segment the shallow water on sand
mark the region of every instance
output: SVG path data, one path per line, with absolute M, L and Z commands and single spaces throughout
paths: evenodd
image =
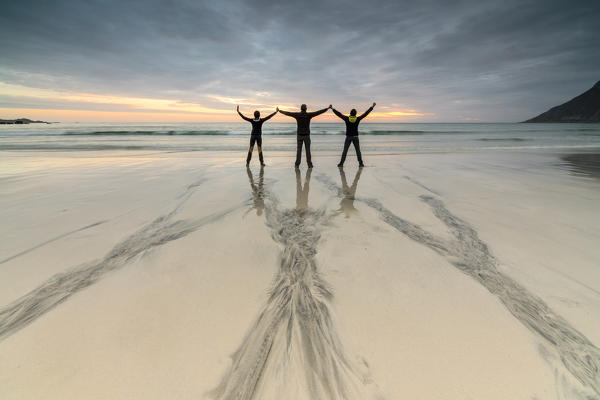
M 338 138 L 322 136 L 312 142 L 325 145 L 314 153 L 314 170 L 294 170 L 290 153 L 273 149 L 266 153 L 267 168 L 243 168 L 244 154 L 225 150 L 235 138 L 200 138 L 219 150 L 185 152 L 124 150 L 84 151 L 2 150 L 0 212 L 3 223 L 0 262 L 0 390 L 1 398 L 144 398 L 291 399 L 498 398 L 600 398 L 600 362 L 600 254 L 596 248 L 600 237 L 600 182 L 595 178 L 596 152 L 527 149 L 391 154 L 396 140 L 370 136 L 383 153 L 365 152 L 366 168 L 357 170 L 352 152 L 344 169 L 336 169 Z

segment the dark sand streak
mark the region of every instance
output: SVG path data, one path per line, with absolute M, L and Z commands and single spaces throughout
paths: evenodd
M 283 247 L 278 271 L 269 293 L 269 297 L 260 314 L 249 330 L 238 349 L 232 356 L 232 364 L 217 387 L 209 395 L 220 400 L 243 400 L 273 398 L 344 399 L 366 399 L 365 387 L 369 382 L 368 374 L 359 372 L 345 354 L 332 321 L 329 308 L 333 295 L 328 285 L 318 272 L 315 257 L 321 234 L 321 227 L 327 224 L 332 215 L 327 215 L 324 209 L 316 210 L 308 208 L 308 186 L 311 172 L 307 173 L 304 189 L 299 181 L 300 177 L 297 170 L 297 209 L 280 209 L 278 200 L 260 187 L 256 187 L 250 174 L 251 184 L 256 197 L 267 199 L 264 209 L 267 225 L 270 229 L 273 240 Z M 283 391 L 287 397 L 281 397 Z
M 437 192 L 421 183 L 408 176 L 404 176 L 405 178 L 406 179 L 412 183 L 424 189 L 429 192 L 438 196 L 442 196 Z
M 0 261 L 0 265 L 35 250 L 48 244 L 66 237 L 73 234 L 95 227 L 104 224 L 110 220 L 102 220 L 80 228 L 64 233 L 53 238 L 49 239 L 30 248 L 22 251 L 14 255 L 4 259 Z
M 171 222 L 164 215 L 158 218 L 117 245 L 101 260 L 83 264 L 72 269 L 55 275 L 39 287 L 0 310 L 0 340 L 21 329 L 75 294 L 97 282 L 108 273 L 123 267 L 137 257 L 154 248 L 188 235 L 203 226 L 218 221 L 242 206 L 236 206 L 221 212 L 197 219 L 189 220 L 178 220 Z
M 448 260 L 448 262 L 480 283 L 503 303 L 510 313 L 528 328 L 553 346 L 558 353 L 564 366 L 584 385 L 600 394 L 600 350 L 581 333 L 570 325 L 567 321 L 552 311 L 544 301 L 531 293 L 511 278 L 501 272 L 497 268 L 498 263 L 484 242 L 480 240 L 476 231 L 466 222 L 455 216 L 447 209 L 442 201 L 430 196 L 423 195 L 419 198 L 430 206 L 435 216 L 449 228 L 455 240 L 438 238 L 420 227 L 397 216 L 375 199 L 361 198 L 356 199 L 376 210 L 383 221 L 415 241 L 428 247 Z M 322 175 L 317 178 L 331 190 L 338 192 L 339 188 L 328 176 Z
M 78 292 L 94 284 L 108 273 L 123 267 L 137 257 L 157 247 L 185 236 L 197 230 L 203 226 L 217 221 L 238 209 L 242 208 L 247 202 L 229 208 L 223 211 L 200 218 L 185 220 L 171 220 L 193 193 L 194 189 L 201 183 L 202 179 L 187 187 L 183 194 L 178 197 L 182 200 L 168 213 L 159 217 L 119 243 L 102 259 L 80 265 L 71 269 L 53 276 L 37 288 L 15 301 L 0 309 L 0 340 L 23 328 Z

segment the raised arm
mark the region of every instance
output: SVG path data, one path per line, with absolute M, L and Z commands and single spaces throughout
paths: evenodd
M 249 122 L 253 121 L 249 118 L 243 115 L 239 110 L 239 106 L 237 106 L 237 112 L 240 116 L 240 117 Z
M 358 120 L 362 120 L 364 118 L 373 110 L 376 103 L 374 102 L 372 106 L 361 115 L 358 118 Z
M 332 105 L 329 105 L 328 107 L 321 110 L 315 111 L 316 112 L 307 113 L 312 117 L 314 117 L 319 115 L 327 111 L 328 109 L 332 108 Z
M 263 121 L 266 121 L 273 117 L 279 110 L 277 109 L 276 111 L 269 115 L 263 118 Z
M 338 116 L 340 119 L 345 120 L 348 118 L 345 116 L 337 110 L 334 108 L 332 108 L 332 110 L 336 116 Z
M 294 117 L 297 113 L 286 111 L 280 109 L 279 112 L 287 116 Z

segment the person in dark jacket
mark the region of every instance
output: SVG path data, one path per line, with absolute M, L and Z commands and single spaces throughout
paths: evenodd
M 239 106 L 237 106 L 237 111 L 240 116 L 245 120 L 252 124 L 252 128 L 250 140 L 250 145 L 248 154 L 246 162 L 246 166 L 250 166 L 249 165 L 252 155 L 254 144 L 257 143 L 259 158 L 261 166 L 265 166 L 262 151 L 262 124 L 266 121 L 273 117 L 279 110 L 277 107 L 276 111 L 264 118 L 260 118 L 260 113 L 258 110 L 254 111 L 254 119 L 249 118 L 243 115 L 239 110 Z
M 315 117 L 325 112 L 333 106 L 329 105 L 329 107 L 313 112 L 307 112 L 307 105 L 302 103 L 300 112 L 290 112 L 282 110 L 278 110 L 283 114 L 295 118 L 297 122 L 297 150 L 295 166 L 299 167 L 301 161 L 302 147 L 303 143 L 306 150 L 306 156 L 308 168 L 314 168 L 311 160 L 310 143 L 310 120 Z
M 345 161 L 349 147 L 351 143 L 354 145 L 360 167 L 364 167 L 364 166 L 360 149 L 358 134 L 358 126 L 361 120 L 367 116 L 372 111 L 376 104 L 375 101 L 372 106 L 360 116 L 356 116 L 357 112 L 356 109 L 352 109 L 349 116 L 345 116 L 335 109 L 333 109 L 334 114 L 345 121 L 346 127 L 346 137 L 341 160 L 337 167 L 342 167 Z

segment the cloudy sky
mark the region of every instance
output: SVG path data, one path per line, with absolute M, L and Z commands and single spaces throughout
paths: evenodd
M 276 1 L 124 0 L 22 0 L 4 2 L 0 16 L 0 118 L 28 117 L 65 121 L 174 121 L 233 120 L 236 103 L 245 111 L 273 109 L 276 105 L 292 109 L 305 102 L 313 109 L 331 104 L 344 111 L 354 106 L 361 111 L 377 100 L 375 121 L 446 122 L 476 120 L 487 122 L 521 121 L 584 92 L 600 79 L 600 1 L 530 1 L 522 0 L 486 1 L 351 1 L 309 0 L 284 3 Z

